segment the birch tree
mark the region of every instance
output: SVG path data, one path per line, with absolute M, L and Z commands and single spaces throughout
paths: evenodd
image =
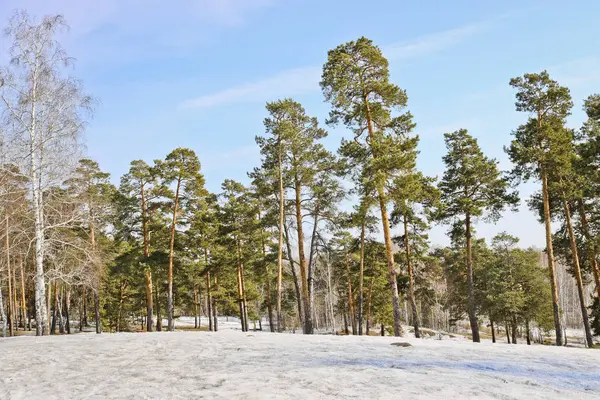
M 9 51 L 11 62 L 0 70 L 0 95 L 4 128 L 7 133 L 7 149 L 11 149 L 9 157 L 18 160 L 20 169 L 28 181 L 34 222 L 36 331 L 37 335 L 47 334 L 46 301 L 44 259 L 47 248 L 45 238 L 48 230 L 52 228 L 45 221 L 46 190 L 53 184 L 62 182 L 72 168 L 78 149 L 78 139 L 84 127 L 85 112 L 90 109 L 93 100 L 83 92 L 80 82 L 68 75 L 65 69 L 73 63 L 56 39 L 57 34 L 65 31 L 67 26 L 62 15 L 45 16 L 40 20 L 33 19 L 25 12 L 17 12 L 11 19 L 5 34 L 12 43 Z

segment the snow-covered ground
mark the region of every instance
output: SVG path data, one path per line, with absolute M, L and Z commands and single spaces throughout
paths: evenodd
M 94 334 L 77 334 L 66 336 L 0 338 L 0 399 L 97 398 L 176 399 L 199 398 L 224 399 L 325 399 L 330 398 L 395 399 L 536 398 L 585 399 L 600 398 L 600 350 L 483 343 L 473 344 L 466 340 L 377 337 L 351 337 L 326 335 L 274 334 L 266 332 L 243 333 L 237 330 L 237 320 L 219 323 L 223 330 L 217 333 L 201 332 Z M 393 346 L 394 342 L 410 342 L 412 347 Z

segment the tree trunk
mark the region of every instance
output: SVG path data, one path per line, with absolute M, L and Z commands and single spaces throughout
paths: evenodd
M 346 306 L 343 311 L 343 316 L 344 330 L 346 335 L 349 335 L 348 319 L 347 317 Z
M 279 183 L 279 226 L 278 249 L 278 262 L 277 293 L 277 326 L 278 332 L 282 332 L 283 328 L 282 309 L 282 289 L 283 267 L 283 248 L 284 214 L 284 199 L 283 176 L 282 164 L 281 143 L 280 137 L 278 140 L 278 161 Z
M 244 317 L 245 329 L 246 333 L 249 330 L 248 311 L 247 301 L 245 287 L 245 278 L 244 265 L 245 264 L 241 263 L 241 279 L 242 291 L 243 309 Z
M 317 313 L 315 309 L 314 277 L 314 263 L 315 243 L 317 235 L 318 229 L 320 208 L 318 202 L 317 203 L 314 209 L 314 213 L 313 227 L 312 234 L 310 242 L 310 249 L 309 253 L 307 277 L 308 281 L 308 294 L 309 308 L 311 311 L 311 320 L 316 318 Z M 319 322 L 315 320 L 314 323 L 315 325 Z M 314 329 L 319 327 L 313 326 Z
M 51 314 L 52 306 L 51 308 L 52 294 L 52 289 L 51 282 L 48 282 L 47 287 L 47 317 L 48 325 L 47 330 L 48 334 L 54 334 L 54 330 L 55 319 L 51 318 Z
M 9 220 L 7 215 L 5 221 L 5 245 L 6 259 L 8 283 L 8 320 L 10 321 L 9 330 L 10 337 L 14 336 L 14 330 L 15 320 L 13 303 L 12 284 L 12 278 L 10 258 L 10 243 L 9 224 Z
M 146 310 L 147 314 L 146 319 L 146 328 L 147 332 L 153 332 L 153 297 L 152 274 L 151 270 L 148 266 L 145 270 L 146 305 Z M 149 243 L 148 216 L 147 215 L 147 206 L 145 194 L 145 186 L 143 182 L 141 182 L 141 203 L 142 231 L 144 255 L 146 261 L 150 257 Z
M 72 287 L 68 286 L 65 291 L 64 309 L 66 322 L 65 323 L 66 332 L 67 334 L 71 334 L 70 320 L 70 314 L 71 292 L 71 288 Z
M 238 263 L 237 272 L 237 278 L 238 300 L 240 318 L 241 328 L 243 332 L 246 332 L 246 324 L 244 316 L 245 316 L 244 309 L 243 298 L 242 279 L 241 264 Z
M 396 274 L 393 246 L 391 236 L 389 220 L 387 210 L 385 191 L 383 184 L 378 184 L 377 189 L 380 207 L 386 252 L 386 256 L 389 273 L 389 283 L 391 291 L 394 322 L 394 336 L 403 336 L 403 329 L 401 325 L 401 321 L 402 317 L 400 308 Z M 374 127 L 370 107 L 366 93 L 363 96 L 366 114 L 368 132 L 371 142 L 374 140 Z M 378 157 L 371 143 L 374 159 Z
M 365 222 L 364 219 L 361 226 L 360 249 L 360 260 L 359 283 L 358 320 L 358 334 L 363 336 L 363 323 L 364 289 L 364 261 L 365 239 Z
M 597 296 L 600 300 L 600 268 L 597 261 L 598 247 L 590 235 L 588 219 L 587 218 L 584 205 L 582 200 L 578 200 L 579 209 L 579 213 L 585 239 L 588 243 L 588 253 L 590 264 L 592 267 L 593 275 L 597 292 Z
M 567 201 L 563 199 L 563 206 L 570 243 L 570 247 L 572 255 L 573 269 L 577 285 L 580 306 L 585 333 L 587 346 L 591 348 L 594 346 L 587 308 L 585 302 L 585 297 L 581 272 L 576 240 L 573 230 L 570 209 Z
M 507 339 L 507 343 L 510 344 L 511 344 L 511 341 L 509 331 L 509 326 L 508 321 L 505 321 L 505 327 Z
M 102 325 L 100 311 L 100 303 L 98 290 L 97 288 L 94 292 L 94 299 L 95 321 L 95 325 L 97 335 L 102 333 Z
M 19 307 L 18 295 L 17 292 L 18 292 L 16 280 L 16 269 L 13 265 L 12 271 L 13 291 L 13 311 L 15 327 L 15 331 L 17 331 L 19 326 L 19 315 L 18 311 Z
M 512 331 L 512 342 L 513 344 L 517 344 L 517 321 L 516 316 L 517 315 L 513 314 L 512 319 L 512 325 L 511 323 Z
M 492 335 L 492 342 L 495 343 L 496 343 L 496 339 L 494 327 L 494 323 L 492 319 L 490 318 L 491 331 Z
M 303 334 L 313 334 L 312 313 L 309 300 L 308 283 L 307 269 L 304 245 L 303 222 L 301 204 L 301 186 L 297 173 L 295 179 L 295 207 L 298 242 L 297 240 L 299 259 L 299 264 L 301 283 L 301 296 L 304 309 Z
M 271 290 L 271 279 L 269 265 L 268 267 L 266 244 L 264 234 L 264 228 L 261 227 L 261 242 L 262 248 L 263 262 L 265 270 L 266 284 L 266 291 L 267 293 L 266 298 L 266 302 L 268 314 L 270 331 L 275 332 L 273 313 Z M 258 217 L 261 222 L 261 215 L 259 210 Z
M 367 309 L 366 330 L 366 335 L 368 336 L 370 332 L 370 326 L 372 315 L 372 295 L 373 283 L 374 279 L 372 277 L 370 281 L 368 296 L 367 301 Z
M 289 238 L 289 233 L 286 225 L 284 223 L 285 236 L 285 240 L 287 249 L 288 257 L 288 261 L 290 265 L 293 277 L 295 290 L 297 301 L 298 313 L 298 317 L 301 323 L 304 321 L 303 313 L 304 309 L 299 281 L 297 274 L 291 254 L 292 254 L 291 250 L 291 246 Z
M 34 217 L 35 255 L 35 299 L 36 321 L 36 336 L 46 335 L 49 334 L 49 328 L 47 315 L 46 294 L 46 289 L 44 271 L 44 251 L 45 247 L 43 197 L 40 185 L 40 179 L 37 162 L 40 158 L 40 149 L 37 143 L 36 122 L 36 118 L 32 118 L 32 130 L 30 150 L 32 197 L 32 205 Z M 35 102 L 32 106 L 32 115 L 35 115 Z
M 162 317 L 160 305 L 161 305 L 160 300 L 160 281 L 156 286 L 155 284 L 156 292 L 155 298 L 156 308 L 157 321 L 156 324 L 156 331 L 159 331 L 158 332 L 162 331 Z
M 81 312 L 82 310 L 80 317 L 80 332 L 83 331 L 83 328 L 88 326 L 87 311 L 87 291 L 85 285 L 82 290 L 81 301 L 82 301 Z
M 547 255 L 552 296 L 556 342 L 556 346 L 562 346 L 563 342 L 563 332 L 560 319 L 559 301 L 556 277 L 556 272 L 553 248 L 552 239 L 551 222 L 548 187 L 548 176 L 543 166 L 541 172 L 542 184 L 543 206 L 545 227 L 546 245 L 546 251 Z
M 55 305 L 57 320 L 59 328 L 59 333 L 64 335 L 65 331 L 65 327 L 63 317 L 63 310 L 62 306 L 63 294 L 62 296 L 63 289 L 63 285 L 58 286 L 58 280 L 55 283 Z
M 117 326 L 116 328 L 117 332 L 121 332 L 122 320 L 122 316 L 124 301 L 124 292 L 126 285 L 126 281 L 122 280 L 120 284 L 119 293 L 119 301 L 117 319 Z
M 2 323 L 2 337 L 6 337 L 7 323 L 7 316 L 5 312 L 3 297 L 1 279 L 0 281 L 0 320 Z
M 212 305 L 211 287 L 211 283 L 210 272 L 207 271 L 206 276 L 206 280 L 207 302 L 207 312 L 209 324 L 209 331 L 213 331 L 214 330 L 213 326 Z
M 468 296 L 468 310 L 470 325 L 472 333 L 472 338 L 473 342 L 480 342 L 478 321 L 475 310 L 474 288 L 473 275 L 472 247 L 471 238 L 471 226 L 470 215 L 468 212 L 465 219 L 466 239 L 467 263 Z
M 177 215 L 179 203 L 179 195 L 181 184 L 181 179 L 179 178 L 177 182 L 171 228 L 170 237 L 169 257 L 168 274 L 168 285 L 167 302 L 168 324 L 168 330 L 173 332 L 174 326 L 173 313 L 174 309 L 173 296 L 173 271 L 174 251 L 175 233 L 177 221 Z
M 419 328 L 420 324 L 415 296 L 414 283 L 414 277 L 413 266 L 411 261 L 410 244 L 409 239 L 408 220 L 406 214 L 403 217 L 405 236 L 405 250 L 406 254 L 407 266 L 409 278 L 409 294 L 411 306 L 412 316 L 412 320 L 414 328 L 414 333 L 416 338 L 420 338 L 421 336 Z
M 531 345 L 530 327 L 530 323 L 528 319 L 526 319 L 526 335 L 527 345 Z
M 194 285 L 193 292 L 193 296 L 194 296 L 193 300 L 194 304 L 194 318 L 195 324 L 194 328 L 196 329 L 199 327 L 198 320 L 199 312 L 198 308 L 199 304 L 198 296 L 199 298 L 197 285 Z
M 213 302 L 212 306 L 213 318 L 213 328 L 216 333 L 218 330 L 218 318 L 217 299 L 215 295 L 213 295 Z M 215 286 L 215 290 L 218 290 L 218 280 L 216 275 L 215 274 L 214 280 Z
M 25 291 L 25 282 L 24 267 L 22 257 L 19 255 L 20 274 L 21 278 L 21 303 L 23 322 L 22 321 L 23 327 L 25 329 L 28 317 L 28 314 Z
M 147 311 L 146 322 L 146 328 L 147 332 L 152 332 L 153 328 L 153 291 L 152 274 L 150 269 L 146 267 L 145 272 L 145 277 L 146 299 L 146 307 Z
M 346 276 L 347 280 L 347 287 L 348 309 L 349 315 L 352 328 L 352 334 L 355 335 L 357 334 L 357 330 L 356 317 L 354 302 L 352 290 L 351 280 L 350 265 L 347 251 L 349 249 L 345 249 L 346 254 L 345 255 Z

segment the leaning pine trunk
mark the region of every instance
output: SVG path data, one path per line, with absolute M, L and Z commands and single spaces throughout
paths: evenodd
M 576 280 L 582 317 L 585 333 L 587 346 L 591 349 L 594 345 L 587 309 L 585 302 L 585 297 L 578 253 L 576 239 L 573 230 L 569 206 L 566 200 L 563 200 L 563 205 L 567 228 L 568 231 L 572 256 L 573 268 Z
M 492 342 L 495 343 L 496 343 L 496 338 L 495 334 L 494 323 L 492 319 L 490 318 L 491 331 L 492 335 Z
M 546 243 L 546 250 L 548 262 L 548 266 L 550 277 L 553 307 L 555 332 L 556 336 L 556 346 L 563 346 L 563 330 L 561 325 L 560 316 L 558 290 L 556 278 L 556 270 L 553 249 L 551 223 L 550 209 L 548 187 L 548 176 L 543 166 L 541 172 L 542 184 L 543 206 L 545 227 Z

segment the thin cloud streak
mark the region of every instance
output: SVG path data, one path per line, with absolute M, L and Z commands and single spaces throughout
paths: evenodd
M 227 104 L 246 102 L 263 101 L 286 95 L 290 96 L 315 92 L 319 89 L 319 82 L 321 70 L 321 66 L 307 66 L 281 72 L 271 77 L 229 88 L 220 91 L 184 101 L 181 105 L 182 108 L 193 109 L 209 108 Z M 454 45 L 488 29 L 491 25 L 489 20 L 420 37 L 413 41 L 390 44 L 382 47 L 382 51 L 389 60 L 414 58 L 437 52 Z
M 471 24 L 421 37 L 413 41 L 391 44 L 383 47 L 382 51 L 388 59 L 403 59 L 414 58 L 439 51 L 457 44 L 466 39 L 489 29 L 492 25 L 487 20 L 479 23 Z
M 284 71 L 276 75 L 266 79 L 244 84 L 186 101 L 182 105 L 183 108 L 207 108 L 236 102 L 263 101 L 280 96 L 286 93 L 297 95 L 312 92 L 318 88 L 318 83 L 320 75 L 320 67 L 305 67 Z

